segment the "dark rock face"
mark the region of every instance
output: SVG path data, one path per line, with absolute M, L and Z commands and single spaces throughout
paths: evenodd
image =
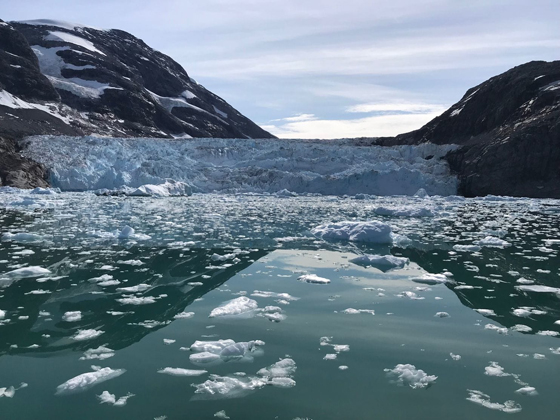
M 138 38 L 119 30 L 102 30 L 52 21 L 6 22 L 0 21 L 0 149 L 0 174 L 3 184 L 24 187 L 45 186 L 44 169 L 22 158 L 17 151 L 17 140 L 25 136 L 42 134 L 65 135 L 97 134 L 116 137 L 172 137 L 273 138 L 271 134 L 262 129 L 221 99 L 191 79 L 183 68 L 169 57 L 151 48 Z
M 532 62 L 516 67 L 469 90 L 461 100 L 444 113 L 416 131 L 391 138 L 380 139 L 379 143 L 387 145 L 402 144 L 417 144 L 428 141 L 439 144 L 456 143 L 462 147 L 446 157 L 453 171 L 458 174 L 460 181 L 460 193 L 466 196 L 503 195 L 515 196 L 560 198 L 560 61 L 548 62 Z

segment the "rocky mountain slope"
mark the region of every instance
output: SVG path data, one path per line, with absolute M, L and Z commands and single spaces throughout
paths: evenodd
M 191 79 L 183 68 L 169 57 L 151 48 L 138 38 L 119 30 L 103 30 L 55 21 L 41 20 L 23 22 L 0 22 L 0 149 L 4 154 L 0 163 L 2 182 L 22 186 L 37 176 L 13 177 L 12 172 L 21 170 L 29 172 L 30 167 L 19 165 L 16 139 L 33 134 L 98 135 L 118 137 L 167 137 L 274 138 L 223 100 Z M 42 184 L 38 179 L 27 186 Z
M 454 172 L 458 174 L 460 182 L 459 193 L 468 196 L 501 195 L 560 198 L 560 61 L 548 62 L 539 61 L 523 64 L 468 90 L 461 100 L 441 115 L 418 130 L 391 138 L 378 139 L 375 143 L 387 145 L 431 143 L 442 144 L 459 144 L 461 148 L 448 154 L 446 158 Z

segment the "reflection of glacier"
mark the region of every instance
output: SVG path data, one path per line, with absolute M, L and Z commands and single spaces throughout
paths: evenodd
M 49 281 L 40 285 L 42 289 L 53 290 L 51 295 L 25 295 L 39 286 L 36 282 L 21 280 L 4 289 L 5 303 L 3 309 L 13 311 L 23 306 L 30 319 L 11 322 L 1 326 L 0 354 L 51 353 L 69 349 L 80 351 L 106 344 L 111 349 L 118 350 L 134 344 L 151 332 L 163 327 L 174 320 L 174 316 L 181 312 L 196 299 L 216 288 L 269 252 L 255 251 L 245 253 L 235 260 L 228 260 L 225 266 L 224 262 L 212 260 L 213 250 L 195 250 L 163 249 L 159 252 L 138 248 L 128 249 L 130 259 L 142 259 L 150 270 L 141 272 L 134 266 L 121 266 L 119 270 L 110 272 L 116 280 L 129 280 L 117 286 L 103 288 L 87 280 L 99 272 L 84 268 L 84 260 L 92 256 L 81 257 L 73 252 L 69 254 L 45 255 L 37 248 L 38 258 L 59 261 L 49 266 L 55 275 L 64 277 L 57 281 Z M 119 287 L 130 287 L 138 284 L 149 284 L 149 288 L 135 296 L 142 297 L 167 295 L 150 305 L 122 305 L 116 300 L 124 295 L 115 290 Z M 99 337 L 84 341 L 74 341 L 69 338 L 79 329 L 98 329 L 105 332 Z M 83 318 L 77 322 L 62 322 L 62 315 L 69 311 L 81 311 Z M 117 266 L 119 258 L 116 254 L 113 261 L 107 257 L 107 263 Z M 188 282 L 201 282 L 199 286 L 190 286 Z M 120 315 L 111 315 L 110 312 L 125 312 Z M 9 347 L 16 342 L 18 347 Z M 39 342 L 41 347 L 33 348 Z
M 39 136 L 29 139 L 26 154 L 50 168 L 52 184 L 65 190 L 88 190 L 104 188 L 112 189 L 123 186 L 137 187 L 144 184 L 159 184 L 168 179 L 184 182 L 191 185 L 195 191 L 204 192 L 218 191 L 231 192 L 277 192 L 285 189 L 293 192 L 338 195 L 364 193 L 378 195 L 412 195 L 422 187 L 431 195 L 450 195 L 456 192 L 456 178 L 450 174 L 447 163 L 441 158 L 455 146 L 426 144 L 415 146 L 380 147 L 376 146 L 355 146 L 348 140 L 324 141 L 297 140 L 189 139 L 174 140 L 152 139 L 125 139 L 88 137 L 82 138 Z

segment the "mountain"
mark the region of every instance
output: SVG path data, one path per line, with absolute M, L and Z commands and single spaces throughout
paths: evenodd
M 92 134 L 116 137 L 163 137 L 274 138 L 223 100 L 194 81 L 179 64 L 167 56 L 151 48 L 141 40 L 122 30 L 103 30 L 62 22 L 46 20 L 7 23 L 0 20 L 0 152 L 0 175 L 3 183 L 21 186 L 40 186 L 43 169 L 19 157 L 17 139 L 33 134 L 84 135 Z
M 547 62 L 537 61 L 523 64 L 490 79 L 468 90 L 461 100 L 441 115 L 418 130 L 391 138 L 378 139 L 375 143 L 384 145 L 433 143 L 438 144 L 459 144 L 461 148 L 445 156 L 451 168 L 460 177 L 459 193 L 466 196 L 503 195 L 515 196 L 560 198 L 560 61 Z

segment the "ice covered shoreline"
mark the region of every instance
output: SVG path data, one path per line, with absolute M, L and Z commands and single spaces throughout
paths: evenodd
M 184 191 L 237 193 L 241 192 L 270 193 L 282 191 L 300 193 L 316 193 L 326 195 L 364 194 L 377 195 L 413 195 L 422 187 L 431 195 L 454 195 L 457 190 L 457 179 L 450 172 L 446 161 L 442 158 L 457 146 L 426 144 L 415 146 L 356 146 L 349 140 L 329 140 L 177 139 L 167 139 L 46 136 L 26 138 L 24 155 L 43 164 L 49 169 L 51 186 L 67 191 L 132 188 L 176 182 L 185 184 Z

